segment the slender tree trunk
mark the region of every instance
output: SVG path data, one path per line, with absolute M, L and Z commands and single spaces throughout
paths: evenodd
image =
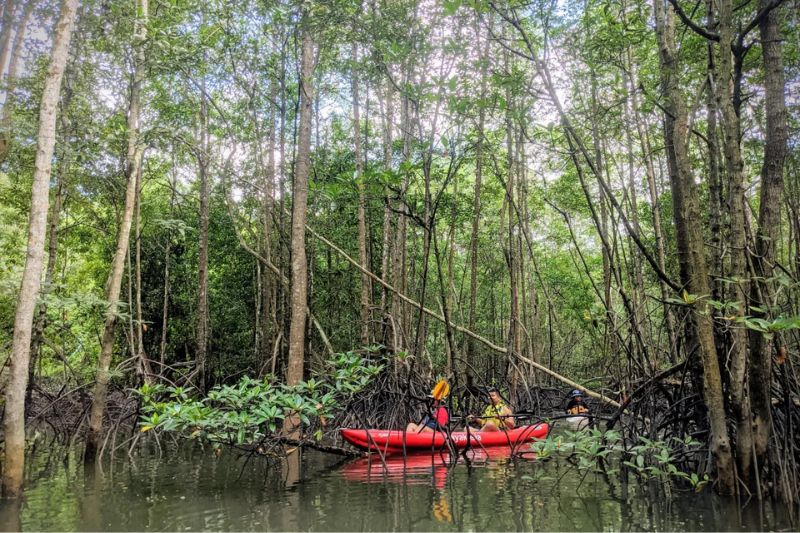
M 506 88 L 506 131 L 507 169 L 505 200 L 508 211 L 508 222 L 506 238 L 506 261 L 509 274 L 510 300 L 508 337 L 507 338 L 508 355 L 513 369 L 517 359 L 521 354 L 521 339 L 519 317 L 519 293 L 516 260 L 516 241 L 515 234 L 517 227 L 515 220 L 515 176 L 516 170 L 514 156 L 514 123 L 512 117 L 512 100 L 510 88 Z M 517 393 L 516 389 L 518 377 L 516 370 L 512 370 L 510 377 L 511 388 L 510 393 L 512 402 L 516 401 Z M 510 72 L 511 63 L 507 50 L 504 55 L 504 62 L 507 72 Z
M 58 246 L 58 228 L 63 199 L 63 186 L 70 159 L 68 154 L 63 154 L 60 162 L 55 189 L 54 201 L 49 219 L 48 240 L 48 257 L 42 296 L 51 289 L 55 270 Z M 34 322 L 26 400 L 26 412 L 30 410 L 34 381 L 34 371 L 36 362 L 41 355 L 40 351 L 44 338 L 44 330 L 47 324 L 47 304 L 43 302 L 39 305 L 36 317 Z
M 141 45 L 146 38 L 146 21 L 148 17 L 149 0 L 138 0 L 137 9 L 138 15 L 134 28 L 133 38 L 135 53 L 134 71 L 130 95 L 128 114 L 126 187 L 125 200 L 117 238 L 117 245 L 112 262 L 111 271 L 106 285 L 105 298 L 108 304 L 102 337 L 89 420 L 86 448 L 84 458 L 86 462 L 94 461 L 97 455 L 103 420 L 110 376 L 109 370 L 112 358 L 119 299 L 126 257 L 128 251 L 130 235 L 137 189 L 137 176 L 142 163 L 143 147 L 139 143 L 141 105 L 140 100 L 142 87 L 144 80 L 144 49 Z
M 715 80 L 716 62 L 713 42 L 709 41 L 707 45 L 708 64 L 706 101 L 708 152 L 709 219 L 710 225 L 712 292 L 712 298 L 718 301 L 723 301 L 722 284 L 712 277 L 723 277 L 725 273 L 723 262 L 724 251 L 722 229 L 724 224 L 722 172 L 720 166 L 717 117 L 718 113 L 716 97 L 716 84 Z M 713 0 L 706 0 L 706 25 L 709 30 L 716 27 L 716 20 L 713 5 Z
M 656 244 L 656 262 L 658 267 L 662 272 L 666 272 L 666 256 L 658 188 L 656 182 L 656 175 L 653 160 L 653 152 L 645 124 L 640 112 L 637 89 L 638 85 L 635 66 L 630 49 L 628 49 L 628 60 L 630 76 L 631 105 L 638 138 L 643 157 L 649 197 L 651 205 L 653 230 Z M 679 359 L 677 351 L 677 336 L 675 324 L 675 318 L 670 306 L 664 305 L 664 317 L 667 329 L 670 358 L 673 364 L 677 364 Z M 666 301 L 671 294 L 669 288 L 663 279 L 659 279 L 659 284 L 662 300 Z
M 451 309 L 448 295 L 451 284 L 445 282 L 441 254 L 439 248 L 436 231 L 431 231 L 432 237 L 432 245 L 437 268 L 440 293 L 440 297 L 442 304 L 442 314 L 444 319 L 443 323 L 445 334 L 446 365 L 444 370 L 445 376 L 452 377 L 454 368 L 453 356 L 455 352 L 456 348 L 450 316 Z M 449 277 L 450 271 L 447 272 Z
M 419 298 L 420 302 L 425 302 L 427 294 L 430 254 L 432 243 L 432 235 L 435 231 L 435 223 L 432 203 L 431 186 L 431 180 L 430 155 L 426 155 L 427 161 L 423 164 L 424 188 L 424 212 L 423 217 L 424 225 L 422 233 L 423 240 L 422 251 L 421 288 L 419 294 Z M 412 355 L 419 357 L 424 354 L 427 340 L 427 322 L 425 314 L 421 312 L 418 315 L 416 332 Z
M 609 216 L 607 206 L 606 191 L 600 186 L 598 202 L 600 209 L 600 215 L 597 230 L 604 245 L 602 249 L 603 283 L 603 304 L 606 312 L 605 331 L 603 335 L 603 350 L 605 354 L 615 354 L 619 352 L 619 346 L 613 333 L 616 329 L 616 315 L 613 311 L 612 272 L 614 267 L 612 263 L 612 247 L 609 243 L 608 232 L 608 220 Z M 602 147 L 602 137 L 600 133 L 597 116 L 599 112 L 597 92 L 597 81 L 593 71 L 591 77 L 591 100 L 593 112 L 591 122 L 594 157 L 594 165 L 596 172 L 601 174 L 605 173 Z M 587 201 L 591 200 L 587 196 Z
M 272 243 L 274 204 L 275 164 L 276 124 L 274 111 L 269 110 L 268 153 L 264 178 L 262 202 L 262 232 L 262 245 L 264 257 L 267 261 L 272 262 Z M 261 369 L 265 369 L 273 351 L 272 337 L 278 326 L 275 317 L 276 304 L 275 299 L 277 288 L 271 273 L 265 267 L 261 272 L 261 298 L 262 302 L 261 315 L 261 353 L 259 354 Z M 272 82 L 270 90 L 270 101 L 276 101 L 278 86 Z
M 11 53 L 12 38 L 14 34 L 14 30 L 15 22 L 14 17 L 15 7 L 15 0 L 6 0 L 2 15 L 2 27 L 0 30 L 0 83 L 6 71 L 6 64 Z
M 60 154 L 55 187 L 54 201 L 48 222 L 48 257 L 44 283 L 40 299 L 44 300 L 46 293 L 52 289 L 52 282 L 55 272 L 58 247 L 58 229 L 63 202 L 64 186 L 72 159 L 72 153 L 69 145 L 65 144 Z M 44 340 L 44 331 L 47 324 L 47 305 L 43 300 L 40 304 L 34 321 L 28 384 L 26 395 L 26 413 L 29 412 L 31 404 L 34 385 L 34 377 L 35 365 L 41 354 L 41 346 Z M 61 134 L 65 136 L 69 135 L 71 124 L 66 114 L 72 98 L 72 92 L 69 87 L 70 77 L 70 70 L 67 66 L 62 90 L 61 109 L 65 111 L 59 118 Z M 73 40 L 73 45 L 77 44 Z
M 17 28 L 11 50 L 11 59 L 9 64 L 7 80 L 8 80 L 7 91 L 7 95 L 10 95 L 14 88 L 16 77 L 17 79 L 19 65 L 23 50 L 23 45 L 28 25 L 34 10 L 38 4 L 38 0 L 28 0 L 25 4 L 24 10 Z
M 392 279 L 397 289 L 403 293 L 407 293 L 406 251 L 407 231 L 407 217 L 401 213 L 397 217 L 396 231 L 393 246 Z M 412 121 L 410 114 L 410 101 L 408 96 L 404 91 L 401 95 L 401 112 L 400 125 L 402 136 L 402 163 L 401 168 L 409 162 L 411 157 Z M 392 313 L 395 323 L 395 328 L 397 340 L 395 345 L 400 349 L 407 348 L 408 340 L 406 317 L 406 306 L 402 300 L 393 297 L 393 308 Z M 400 196 L 404 195 L 410 182 L 410 178 L 406 170 L 400 192 Z M 398 209 L 405 209 L 401 200 L 394 203 Z M 411 78 L 407 66 L 405 76 L 405 83 Z
M 314 74 L 314 43 L 312 33 L 309 27 L 309 13 L 303 12 L 301 26 L 302 38 L 299 120 L 297 156 L 292 197 L 293 201 L 292 221 L 291 302 L 291 319 L 289 341 L 289 355 L 287 373 L 287 383 L 291 385 L 299 383 L 304 377 L 306 320 L 307 316 L 307 287 L 308 283 L 305 235 L 310 164 L 310 152 L 311 128 L 314 98 L 313 78 Z M 298 422 L 289 423 L 288 427 L 290 431 L 299 431 Z
M 353 133 L 355 152 L 355 179 L 358 191 L 358 239 L 359 257 L 361 264 L 364 268 L 369 268 L 367 252 L 366 195 L 363 173 L 364 164 L 362 150 L 359 94 L 358 63 L 358 47 L 355 41 L 352 45 L 353 66 L 352 71 L 352 97 L 353 119 Z M 362 273 L 361 278 L 360 296 L 361 316 L 361 342 L 364 347 L 370 345 L 370 333 L 371 285 L 369 277 Z
M 757 275 L 762 281 L 753 284 L 753 302 L 756 307 L 768 309 L 770 304 L 769 297 L 774 266 L 776 262 L 776 244 L 779 240 L 783 186 L 783 171 L 787 148 L 787 126 L 781 36 L 777 10 L 772 10 L 759 24 L 765 80 L 766 139 L 764 149 L 764 161 L 761 171 L 761 188 L 758 225 L 754 263 Z M 771 383 L 772 343 L 759 332 L 751 331 L 750 376 L 750 390 L 753 414 L 753 433 L 755 453 L 759 465 L 763 465 L 770 435 L 771 423 Z M 759 0 L 759 9 L 766 9 L 769 0 Z
M 6 96 L 0 119 L 0 165 L 4 162 L 8 155 L 12 138 L 12 126 L 13 112 L 16 101 L 15 93 L 17 78 L 17 73 L 23 49 L 23 44 L 28 24 L 34 9 L 38 3 L 37 0 L 28 0 L 26 4 L 12 44 L 11 55 L 6 83 Z
M 280 159 L 278 185 L 278 192 L 282 208 L 278 215 L 279 228 L 278 265 L 280 272 L 280 279 L 287 278 L 286 271 L 286 266 L 289 260 L 289 252 L 287 248 L 287 218 L 285 214 L 286 201 L 287 167 L 286 151 L 287 129 L 287 104 L 288 100 L 286 79 L 287 69 L 287 52 L 282 33 L 278 35 L 282 42 L 280 52 L 281 61 L 280 72 L 280 131 L 279 154 Z M 279 346 L 273 351 L 273 357 L 271 367 L 271 373 L 276 376 L 278 356 L 283 355 L 282 348 L 284 344 L 288 342 L 288 338 L 290 314 L 287 310 L 287 292 L 282 283 L 277 287 L 276 304 L 276 315 L 281 317 L 279 328 L 280 335 L 277 339 L 286 339 L 279 342 Z
M 195 356 L 197 373 L 197 385 L 204 392 L 210 382 L 207 373 L 209 334 L 210 326 L 208 304 L 208 256 L 209 234 L 209 188 L 208 169 L 209 159 L 208 122 L 208 103 L 205 94 L 205 81 L 203 79 L 199 122 L 199 144 L 197 156 L 200 189 L 199 222 L 198 279 L 197 329 L 196 338 L 197 351 Z
M 169 298 L 170 294 L 170 268 L 172 239 L 171 235 L 168 235 L 165 247 L 164 260 L 164 273 L 163 277 L 164 281 L 162 312 L 162 320 L 160 346 L 159 354 L 160 360 L 159 374 L 164 373 L 164 368 L 166 353 L 168 330 Z M 169 209 L 169 216 L 171 220 L 174 215 L 174 209 L 175 195 L 177 184 L 177 180 L 173 180 L 170 184 L 171 191 Z M 175 161 L 173 156 L 173 169 L 175 169 Z
M 393 138 L 392 134 L 394 110 L 391 82 L 387 81 L 382 102 L 383 132 L 383 167 L 385 172 L 390 172 L 392 165 L 392 146 Z M 381 275 L 383 279 L 393 281 L 390 275 L 390 267 L 392 223 L 392 212 L 390 206 L 390 190 L 385 186 L 384 192 L 383 227 L 381 267 Z M 389 318 L 390 294 L 386 288 L 382 286 L 381 295 L 381 314 L 383 322 Z M 384 326 L 383 338 L 384 343 L 388 343 L 388 329 Z M 397 350 L 397 338 L 392 334 L 391 346 Z
M 3 425 L 5 444 L 2 478 L 2 497 L 15 498 L 22 494 L 25 454 L 25 432 L 24 405 L 28 374 L 33 320 L 37 297 L 41 286 L 41 277 L 49 200 L 48 193 L 52 157 L 55 143 L 55 131 L 60 87 L 66 63 L 78 4 L 77 0 L 64 0 L 57 24 L 50 63 L 45 78 L 39 115 L 39 126 L 32 189 L 26 260 L 21 283 L 15 319 L 9 372 L 10 376 L 6 389 Z M 11 2 L 7 2 L 5 9 L 11 10 Z
M 664 105 L 665 140 L 668 157 L 681 276 L 687 291 L 700 296 L 710 293 L 697 191 L 692 174 L 687 145 L 689 128 L 688 117 L 679 85 L 674 13 L 667 9 L 662 0 L 654 0 L 654 5 Z M 713 323 L 701 300 L 692 314 L 693 323 L 688 333 L 690 351 L 696 343 L 703 362 L 704 397 L 711 430 L 711 441 L 710 448 L 716 469 L 719 491 L 724 494 L 732 494 L 736 490 L 730 440 L 728 434 L 719 363 L 714 342 Z
M 646 326 L 649 317 L 646 312 L 646 297 L 643 273 L 643 263 L 640 251 L 631 237 L 627 235 L 628 250 L 631 257 L 630 274 L 631 283 L 633 287 L 632 294 L 633 320 L 642 325 L 644 329 L 649 330 Z M 628 177 L 627 182 L 628 197 L 630 206 L 630 221 L 637 234 L 641 234 L 638 210 L 637 175 L 634 159 L 634 145 L 633 136 L 630 128 L 626 126 L 624 135 L 627 154 Z M 631 92 L 635 91 L 635 86 L 630 83 L 627 90 L 624 112 L 627 123 L 633 122 Z M 652 371 L 658 370 L 658 362 L 654 349 L 648 362 Z
M 483 102 L 486 98 L 487 88 L 487 69 L 489 58 L 490 41 L 487 37 L 482 50 L 480 70 L 480 92 L 481 104 L 479 108 L 478 123 L 478 138 L 476 146 L 476 162 L 473 205 L 473 215 L 469 249 L 470 259 L 470 277 L 468 321 L 467 329 L 474 332 L 477 318 L 478 258 L 478 241 L 481 212 L 481 193 L 483 174 L 484 144 L 486 111 Z M 475 354 L 475 341 L 468 337 L 464 357 L 467 362 L 471 363 Z
M 444 314 L 450 314 L 454 308 L 456 304 L 455 298 L 456 294 L 454 277 L 455 275 L 455 265 L 456 229 L 458 218 L 458 172 L 452 176 L 453 186 L 453 199 L 451 208 L 447 247 L 448 251 L 447 264 L 447 281 L 442 294 L 442 302 Z M 456 355 L 456 346 L 449 342 L 446 345 L 446 358 L 447 362 L 446 375 L 450 375 L 454 368 L 454 358 Z M 451 329 L 445 323 L 445 327 L 448 341 L 452 336 Z
M 136 355 L 139 361 L 139 368 L 142 375 L 143 382 L 147 384 L 151 383 L 153 374 L 144 346 L 144 333 L 147 327 L 144 322 L 142 311 L 142 283 L 141 260 L 141 209 L 142 187 L 142 169 L 141 166 L 137 175 L 137 197 L 135 211 L 135 276 L 136 298 L 136 318 L 135 339 Z
M 734 41 L 733 7 L 731 0 L 717 0 L 719 41 L 716 77 L 716 96 L 722 119 L 723 144 L 728 182 L 728 206 L 730 218 L 730 229 L 728 243 L 730 260 L 728 276 L 738 281 L 730 285 L 728 303 L 736 303 L 736 316 L 743 317 L 747 314 L 747 300 L 749 292 L 747 281 L 746 231 L 744 185 L 744 163 L 742 158 L 740 142 L 740 121 L 734 100 L 737 91 L 733 85 L 740 82 L 734 76 L 733 55 L 731 51 Z M 737 421 L 736 441 L 739 475 L 745 483 L 749 484 L 752 462 L 752 424 L 749 395 L 746 382 L 749 347 L 747 330 L 742 325 L 734 325 L 730 330 L 730 385 L 731 405 Z
M 126 302 L 127 310 L 126 309 L 128 331 L 126 333 L 126 339 L 128 343 L 129 357 L 133 358 L 137 357 L 136 338 L 134 323 L 136 317 L 134 309 L 135 300 L 134 297 L 134 284 L 133 277 L 134 265 L 132 259 L 131 247 L 129 245 L 126 256 L 126 267 L 127 282 L 126 286 L 127 294 Z M 139 191 L 138 183 L 140 178 L 137 174 L 137 196 Z M 137 364 L 137 375 L 141 370 L 140 365 Z M 134 221 L 132 221 L 132 227 L 135 233 L 135 228 Z M 134 218 L 135 216 L 135 206 L 134 208 Z

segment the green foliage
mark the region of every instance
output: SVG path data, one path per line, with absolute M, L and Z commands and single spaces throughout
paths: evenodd
M 197 172 L 200 87 L 205 86 L 209 102 L 210 162 L 209 298 L 211 334 L 207 371 L 214 384 L 273 366 L 277 377 L 286 369 L 287 287 L 239 243 L 265 255 L 288 277 L 291 230 L 283 211 L 291 206 L 297 120 L 300 9 L 306 6 L 316 44 L 315 109 L 308 225 L 357 258 L 359 185 L 365 192 L 368 267 L 430 309 L 447 309 L 454 323 L 466 325 L 470 300 L 472 226 L 480 145 L 482 179 L 477 247 L 475 332 L 503 346 L 511 303 L 508 250 L 515 246 L 526 354 L 575 379 L 612 373 L 615 381 L 625 381 L 623 339 L 639 337 L 657 359 L 670 350 L 660 285 L 599 188 L 586 159 L 597 165 L 629 219 L 636 215 L 639 238 L 656 257 L 655 215 L 660 214 L 667 276 L 680 280 L 663 133 L 658 51 L 649 8 L 641 3 L 511 1 L 518 28 L 497 16 L 506 7 L 481 0 L 391 1 L 372 7 L 351 1 L 291 3 L 177 0 L 152 6 L 145 44 L 131 43 L 135 3 L 114 0 L 84 5 L 64 82 L 53 179 L 65 192 L 53 283 L 41 300 L 49 305 L 38 378 L 92 380 L 105 309 L 104 288 L 115 248 L 124 188 L 130 72 L 135 46 L 145 46 L 146 62 L 141 130 L 145 151 L 140 208 L 141 292 L 145 353 L 177 376 L 190 372 L 195 357 L 199 226 Z M 41 84 L 47 65 L 45 46 L 29 47 L 26 74 L 17 81 L 13 147 L 0 175 L 0 348 L 10 346 L 15 303 L 23 262 Z M 360 273 L 318 240 L 308 239 L 309 307 L 335 350 L 349 350 L 360 335 Z M 717 328 L 746 328 L 770 336 L 793 333 L 800 325 L 791 305 L 799 285 L 786 273 L 767 281 L 777 289 L 771 309 L 684 293 L 666 302 L 715 314 Z M 707 119 L 703 110 L 707 76 L 706 43 L 691 31 L 683 31 L 677 81 L 694 110 L 689 148 L 706 224 L 709 220 Z M 742 71 L 746 103 L 741 135 L 747 176 L 756 176 L 764 158 L 760 47 L 756 40 Z M 113 364 L 129 360 L 135 320 L 135 274 L 125 271 Z M 533 51 L 549 67 L 561 104 L 590 156 L 575 157 L 536 64 L 527 57 Z M 432 319 L 425 324 L 423 351 L 399 355 L 437 370 L 445 364 L 445 328 Z M 354 68 L 360 81 L 364 173 L 356 180 L 350 86 Z M 505 362 L 478 344 L 469 363 L 483 378 L 498 378 Z M 375 333 L 399 329 L 401 316 L 389 320 L 376 303 L 393 299 L 375 282 L 371 295 Z M 795 28 L 784 28 L 787 80 L 797 79 L 798 49 Z M 412 348 L 420 319 L 413 308 L 406 308 L 399 348 Z M 797 198 L 797 150 L 787 157 L 786 198 Z M 775 249 L 782 265 L 793 263 L 792 231 L 783 231 Z M 322 341 L 310 327 L 308 368 L 322 369 Z M 635 337 L 620 296 L 632 296 L 640 319 Z M 511 229 L 505 185 L 511 172 L 517 178 Z M 616 271 L 605 265 L 599 232 L 607 231 Z M 139 377 L 127 370 L 115 373 L 114 386 L 133 387 Z M 392 264 L 404 242 L 402 279 L 395 279 Z M 392 141 L 383 146 L 389 100 L 393 117 Z M 432 229 L 439 247 L 425 255 L 422 244 Z M 756 207 L 759 183 L 752 180 L 747 198 Z M 656 169 L 652 192 L 645 173 L 647 161 Z M 264 197 L 269 183 L 273 211 L 266 217 Z M 789 110 L 790 131 L 797 131 L 797 112 Z M 605 201 L 604 230 L 594 223 Z M 752 15 L 752 3 L 743 5 L 736 17 Z M 405 236 L 397 233 L 401 215 L 408 224 Z M 725 286 L 754 280 L 719 279 Z M 351 57 L 352 44 L 358 44 L 359 58 Z M 443 260 L 440 278 L 435 253 Z M 606 309 L 604 288 L 613 302 Z
M 531 448 L 539 459 L 547 459 L 559 454 L 569 457 L 579 470 L 614 474 L 624 467 L 644 481 L 653 480 L 666 484 L 676 481 L 687 482 L 698 492 L 704 488 L 710 479 L 705 473 L 701 478 L 697 473 L 681 471 L 679 458 L 698 452 L 702 444 L 689 436 L 683 438 L 673 437 L 667 440 L 653 440 L 640 436 L 634 446 L 626 445 L 620 433 L 613 430 L 586 429 L 575 432 L 565 431 L 563 435 L 550 436 L 546 439 L 532 443 Z
M 684 290 L 681 298 L 666 298 L 666 302 L 674 305 L 687 306 L 694 306 L 701 302 L 720 313 L 720 319 L 726 321 L 741 325 L 748 329 L 761 333 L 767 338 L 771 338 L 776 333 L 800 328 L 800 316 L 780 316 L 771 319 L 762 317 L 768 310 L 763 308 L 750 306 L 750 310 L 761 314 L 762 316 L 754 316 L 750 315 L 742 316 L 738 314 L 741 302 L 733 301 L 720 301 L 712 299 L 704 295 L 698 295 L 690 294 Z M 736 280 L 722 277 L 721 281 L 728 283 L 741 283 L 742 280 Z M 707 309 L 700 309 L 700 313 L 708 313 Z M 774 278 L 767 281 L 774 281 L 779 278 Z
M 234 385 L 223 385 L 212 388 L 205 398 L 194 398 L 183 388 L 160 385 L 144 385 L 137 390 L 142 399 L 142 412 L 140 427 L 142 432 L 153 430 L 176 433 L 186 437 L 233 445 L 252 445 L 277 432 L 282 422 L 289 417 L 297 416 L 306 427 L 317 417 L 331 417 L 346 404 L 348 398 L 365 388 L 383 368 L 383 364 L 371 362 L 351 352 L 337 354 L 326 363 L 327 368 L 317 376 L 292 386 L 278 383 L 272 375 L 259 380 L 245 376 Z

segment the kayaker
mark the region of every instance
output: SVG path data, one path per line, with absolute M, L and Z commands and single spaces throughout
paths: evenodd
M 570 392 L 570 400 L 566 408 L 566 412 L 569 416 L 565 420 L 572 430 L 579 430 L 588 426 L 590 421 L 589 415 L 590 409 L 583 399 L 583 393 L 579 390 L 576 389 Z
M 490 403 L 485 409 L 482 416 L 480 418 L 470 415 L 467 418 L 468 422 L 477 420 L 481 424 L 480 431 L 494 431 L 509 430 L 515 428 L 515 421 L 512 411 L 505 403 L 498 389 L 494 387 L 489 387 L 488 394 Z
M 406 432 L 411 433 L 419 433 L 439 431 L 445 431 L 449 422 L 450 414 L 448 408 L 432 395 L 427 396 L 431 402 L 429 414 L 426 414 L 422 421 L 418 424 L 412 422 L 407 425 Z
M 590 411 L 588 405 L 584 402 L 583 397 L 583 393 L 579 390 L 576 389 L 570 392 L 570 400 L 566 408 L 566 413 L 572 415 L 588 414 Z

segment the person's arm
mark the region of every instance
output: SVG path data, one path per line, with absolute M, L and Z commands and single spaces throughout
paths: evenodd
M 507 429 L 513 429 L 515 426 L 515 419 L 510 415 L 514 414 L 508 406 L 504 406 L 501 415 L 508 417 L 502 419 L 504 424 Z

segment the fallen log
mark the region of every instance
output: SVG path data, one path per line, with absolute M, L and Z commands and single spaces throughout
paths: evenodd
M 429 316 L 463 334 L 468 336 L 499 353 L 507 354 L 508 350 L 465 328 L 448 321 L 441 315 L 419 303 L 404 294 L 387 282 L 358 263 L 343 250 L 315 231 L 306 223 L 306 230 L 313 236 L 325 244 L 366 275 L 378 283 L 401 299 Z M 519 360 L 543 372 L 573 388 L 581 391 L 588 396 L 615 407 L 620 408 L 620 403 L 600 393 L 591 390 L 520 354 L 514 354 Z

